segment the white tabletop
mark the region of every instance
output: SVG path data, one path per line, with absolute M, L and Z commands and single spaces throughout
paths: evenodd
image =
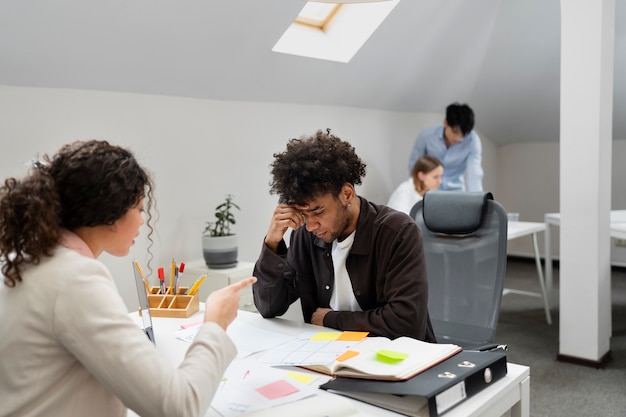
M 626 239 L 626 210 L 611 210 L 610 215 L 610 236 L 613 238 L 622 239 Z M 552 290 L 552 257 L 550 229 L 546 227 L 545 234 L 545 239 L 544 256 L 546 261 L 545 266 L 545 273 L 548 292 L 549 294 Z M 560 226 L 561 214 L 559 213 L 546 213 L 544 216 L 544 222 L 548 225 Z
M 611 223 L 610 232 L 611 237 L 613 237 L 619 239 L 626 239 L 626 222 L 621 222 L 623 223 Z
M 610 223 L 626 223 L 626 210 L 610 210 Z M 560 224 L 561 213 L 545 213 L 544 218 L 545 222 L 556 225 Z
M 545 223 L 534 222 L 516 221 L 509 221 L 507 231 L 507 239 L 510 240 L 534 233 L 541 232 L 545 231 L 546 227 Z

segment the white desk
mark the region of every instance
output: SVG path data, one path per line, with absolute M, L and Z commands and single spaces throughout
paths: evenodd
M 547 290 L 549 295 L 552 293 L 553 287 L 553 271 L 552 262 L 551 239 L 551 226 L 560 226 L 560 213 L 546 213 L 544 216 L 546 227 L 544 235 L 545 239 L 545 274 Z M 626 210 L 612 210 L 610 213 L 610 237 L 621 239 L 626 239 Z
M 611 225 L 610 232 L 611 236 L 618 239 L 626 239 L 626 223 L 612 223 Z
M 538 297 L 542 297 L 544 302 L 544 307 L 547 323 L 552 324 L 549 299 L 549 294 L 546 289 L 546 285 L 544 281 L 544 276 L 540 258 L 537 240 L 537 232 L 546 232 L 546 224 L 537 222 L 509 221 L 507 227 L 507 240 L 510 240 L 530 235 L 532 239 L 535 256 L 535 260 L 541 291 L 541 293 L 516 290 L 505 288 L 504 294 L 511 293 Z
M 528 417 L 530 402 L 530 379 L 529 368 L 525 366 L 509 363 L 507 376 L 468 399 L 446 413 L 445 417 L 459 417 L 484 416 L 499 417 L 510 410 L 512 417 Z M 174 333 L 182 322 L 195 322 L 201 320 L 203 316 L 204 305 L 202 302 L 200 311 L 187 319 L 165 318 L 153 318 L 153 323 L 157 348 L 169 359 L 178 363 L 182 361 L 185 352 L 189 345 L 182 341 L 175 338 Z M 240 310 L 237 319 L 265 330 L 295 336 L 312 327 L 318 331 L 320 327 L 300 322 L 282 319 L 264 319 L 258 314 Z M 354 400 L 348 400 L 353 402 L 356 408 L 361 412 L 369 416 L 379 416 L 398 417 L 402 415 Z M 326 396 L 335 395 L 319 389 L 316 395 L 320 396 L 320 402 Z M 211 408 L 204 417 L 219 417 L 218 413 Z M 140 319 L 137 313 L 130 313 L 131 317 L 140 325 Z M 128 417 L 136 417 L 135 413 L 129 410 Z M 274 417 L 282 417 L 278 412 Z

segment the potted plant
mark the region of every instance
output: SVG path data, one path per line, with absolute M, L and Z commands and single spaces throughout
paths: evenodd
M 213 222 L 207 222 L 202 238 L 203 244 L 203 253 L 206 264 L 210 268 L 219 269 L 230 268 L 237 265 L 238 248 L 237 235 L 231 231 L 231 225 L 236 224 L 235 216 L 233 210 L 236 209 L 240 210 L 239 206 L 233 202 L 233 195 L 227 194 L 225 200 L 215 208 L 214 216 L 217 219 Z

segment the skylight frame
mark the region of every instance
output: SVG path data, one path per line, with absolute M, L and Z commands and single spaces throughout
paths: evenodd
M 342 6 L 342 4 L 333 3 L 329 3 L 307 2 L 300 13 L 295 19 L 294 24 L 297 24 L 318 29 L 325 32 Z M 317 17 L 313 17 L 310 15 L 305 15 L 307 8 L 313 8 L 311 7 L 319 9 L 317 10 L 324 15 Z M 315 13 L 314 8 L 311 13 Z
M 292 23 L 271 50 L 281 53 L 344 63 L 348 63 L 377 29 L 401 0 L 387 0 L 355 4 L 342 4 L 323 30 L 312 26 Z

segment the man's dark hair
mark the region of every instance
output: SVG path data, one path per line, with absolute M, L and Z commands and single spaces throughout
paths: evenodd
M 356 185 L 361 184 L 361 179 L 365 174 L 365 165 L 356 154 L 353 146 L 330 133 L 330 128 L 325 131 L 318 130 L 314 136 L 303 136 L 298 139 L 290 139 L 284 152 L 274 154 L 275 161 L 270 165 L 273 178 L 270 184 L 270 193 L 279 195 L 281 202 L 285 203 L 303 205 L 307 204 L 312 198 L 329 193 L 337 196 L 345 183 Z
M 459 127 L 464 137 L 471 132 L 474 126 L 475 119 L 473 110 L 466 104 L 460 104 L 457 102 L 449 105 L 446 109 L 446 121 L 449 127 Z

